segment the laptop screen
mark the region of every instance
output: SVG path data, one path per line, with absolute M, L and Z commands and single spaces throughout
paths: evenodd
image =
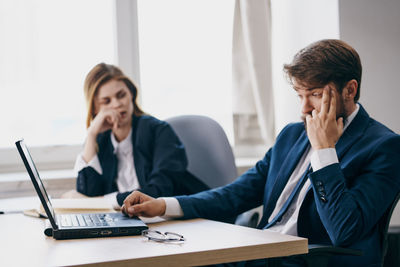
M 57 229 L 58 228 L 54 218 L 55 218 L 54 211 L 47 193 L 34 163 L 29 151 L 23 140 L 20 140 L 15 143 L 17 147 L 19 153 L 22 159 L 36 191 L 39 197 L 47 215 L 52 225 L 53 229 Z

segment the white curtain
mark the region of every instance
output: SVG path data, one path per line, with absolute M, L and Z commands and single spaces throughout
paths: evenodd
M 272 87 L 271 54 L 271 23 L 270 0 L 236 0 L 234 18 L 233 43 L 233 114 L 240 117 L 252 117 L 248 115 L 256 116 L 264 145 L 272 145 L 275 137 L 274 114 L 273 92 Z

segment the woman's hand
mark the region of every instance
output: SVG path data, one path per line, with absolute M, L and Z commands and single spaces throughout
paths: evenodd
M 136 216 L 150 217 L 161 216 L 165 214 L 166 206 L 166 202 L 162 199 L 155 199 L 143 193 L 138 191 L 133 191 L 124 201 L 124 203 L 121 209 L 123 213 L 124 213 L 131 217 Z
M 119 128 L 119 123 L 121 119 L 121 114 L 114 109 L 101 109 L 89 126 L 87 133 L 87 138 L 85 144 L 84 150 L 82 156 L 86 163 L 90 162 L 97 153 L 97 147 L 96 138 L 98 134 L 110 129 L 114 131 Z
M 119 123 L 121 119 L 121 116 L 119 112 L 118 112 L 114 109 L 101 109 L 100 111 L 95 117 L 91 123 L 89 128 L 88 129 L 88 135 L 96 137 L 99 134 L 107 130 L 112 129 L 116 129 L 119 127 Z

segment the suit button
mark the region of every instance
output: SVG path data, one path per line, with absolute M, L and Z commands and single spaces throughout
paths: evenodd
M 327 198 L 326 200 L 325 196 L 320 196 L 320 200 L 325 203 L 327 202 Z
M 318 186 L 322 186 L 324 184 L 320 181 L 316 181 L 316 185 Z
M 323 192 L 324 191 L 324 187 L 322 186 L 318 186 L 318 189 L 316 189 L 320 192 Z

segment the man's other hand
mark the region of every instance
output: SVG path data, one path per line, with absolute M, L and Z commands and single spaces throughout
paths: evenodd
M 150 217 L 161 216 L 165 214 L 166 206 L 166 202 L 162 199 L 155 199 L 143 193 L 138 191 L 134 191 L 128 196 L 127 196 L 121 209 L 123 213 L 124 213 L 131 217 L 136 216 Z

